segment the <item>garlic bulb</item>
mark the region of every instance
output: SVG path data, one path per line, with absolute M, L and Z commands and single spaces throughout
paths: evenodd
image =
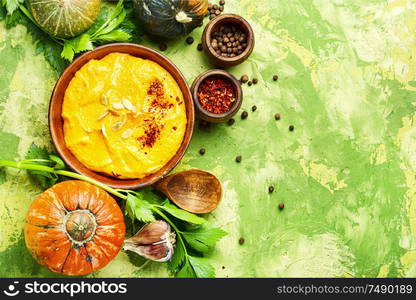
M 170 225 L 166 222 L 161 220 L 145 224 L 135 235 L 130 238 L 125 240 L 123 249 L 132 251 L 150 260 L 158 262 L 164 262 L 168 261 L 172 258 L 174 251 L 175 237 L 175 233 L 171 231 Z

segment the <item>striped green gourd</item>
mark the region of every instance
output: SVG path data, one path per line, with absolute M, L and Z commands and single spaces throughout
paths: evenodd
M 99 15 L 101 0 L 26 0 L 28 4 L 31 13 L 38 24 L 44 31 L 57 38 L 69 38 L 74 37 L 85 31 L 91 27 Z

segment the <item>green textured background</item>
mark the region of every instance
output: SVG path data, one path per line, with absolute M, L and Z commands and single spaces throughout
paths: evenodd
M 224 184 L 225 192 L 222 205 L 208 217 L 229 232 L 210 255 L 220 277 L 276 277 L 285 276 L 376 277 L 416 276 L 416 33 L 416 2 L 412 0 L 311 0 L 275 1 L 227 0 L 225 11 L 244 15 L 251 23 L 256 35 L 256 47 L 248 62 L 229 70 L 238 78 L 243 74 L 259 78 L 259 83 L 251 87 L 244 86 L 244 102 L 241 110 L 249 111 L 248 120 L 237 119 L 233 126 L 217 125 L 205 130 L 196 129 L 189 150 L 176 170 L 196 167 L 211 171 L 219 176 Z M 49 66 L 42 55 L 35 55 L 35 49 L 25 28 L 20 26 L 7 30 L 0 24 L 0 158 L 21 159 L 32 142 L 51 147 L 47 123 L 47 111 L 50 94 L 58 75 Z M 7 181 L 0 183 L 0 276 L 57 276 L 34 262 L 25 248 L 22 231 L 25 214 L 32 200 L 41 190 L 31 182 L 23 171 L 7 170 Z M 183 38 L 169 44 L 167 54 L 182 71 L 190 83 L 201 72 L 212 67 L 194 45 L 188 47 Z M 168 276 L 164 264 L 152 263 L 142 269 L 122 251 L 108 266 L 90 276 L 141 277 Z M 202 30 L 198 28 L 192 35 L 198 41 Z M 268 185 L 275 185 L 275 193 L 267 194 Z M 204 157 L 197 154 L 200 147 L 207 148 Z M 281 212 L 276 206 L 283 201 L 287 207 Z M 244 160 L 239 165 L 233 160 L 239 154 Z M 275 121 L 273 115 L 278 112 L 282 115 L 281 121 Z M 279 74 L 279 82 L 272 82 L 272 74 Z M 242 247 L 237 243 L 241 236 L 247 241 Z M 250 107 L 255 104 L 259 109 L 252 114 Z M 290 124 L 295 126 L 295 132 L 287 131 Z M 155 44 L 143 42 L 155 49 Z

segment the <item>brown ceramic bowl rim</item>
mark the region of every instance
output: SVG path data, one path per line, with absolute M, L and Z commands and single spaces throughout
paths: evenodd
M 221 61 L 229 63 L 235 63 L 242 58 L 247 57 L 252 53 L 254 46 L 255 41 L 254 40 L 254 33 L 250 24 L 242 17 L 238 15 L 234 14 L 223 14 L 216 17 L 211 20 L 207 25 L 205 30 L 206 38 L 206 46 L 210 53 L 212 55 Z M 231 58 L 221 56 L 216 53 L 209 41 L 214 27 L 218 24 L 223 22 L 225 23 L 228 21 L 233 21 L 238 22 L 243 29 L 247 35 L 247 46 L 245 50 L 241 54 Z
M 191 88 L 191 92 L 193 97 L 194 105 L 197 111 L 210 119 L 213 119 L 219 121 L 225 121 L 229 118 L 237 113 L 241 106 L 243 97 L 243 93 L 240 82 L 230 73 L 224 70 L 218 69 L 213 69 L 202 73 L 195 79 L 193 83 Z M 230 110 L 224 113 L 219 114 L 210 112 L 204 109 L 199 102 L 197 93 L 200 85 L 203 81 L 210 77 L 221 77 L 225 78 L 230 81 L 234 88 L 236 95 L 236 101 Z
M 87 176 L 107 185 L 114 188 L 127 189 L 135 189 L 151 185 L 165 176 L 177 165 L 184 155 L 189 145 L 193 133 L 194 117 L 194 109 L 192 95 L 186 80 L 182 73 L 170 59 L 154 50 L 145 46 L 129 43 L 114 43 L 98 47 L 91 51 L 85 53 L 72 62 L 63 72 L 57 82 L 52 93 L 49 108 L 49 127 L 53 145 L 58 153 L 70 169 L 80 174 Z M 62 104 L 66 89 L 77 71 L 88 62 L 92 59 L 100 59 L 113 52 L 126 53 L 138 57 L 149 59 L 156 62 L 169 72 L 178 84 L 183 95 L 186 107 L 187 119 L 185 134 L 180 147 L 177 152 L 166 165 L 159 170 L 142 178 L 134 179 L 121 179 L 93 171 L 84 166 L 69 150 L 66 146 L 63 136 L 63 121 L 58 122 L 57 119 L 62 119 L 61 115 L 62 111 Z M 60 98 L 59 94 L 63 95 Z

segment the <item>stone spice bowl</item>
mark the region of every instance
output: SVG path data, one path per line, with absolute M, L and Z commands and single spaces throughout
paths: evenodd
M 254 48 L 255 42 L 254 34 L 252 28 L 248 22 L 242 17 L 234 14 L 225 14 L 216 17 L 209 22 L 205 28 L 202 37 L 202 45 L 205 53 L 213 64 L 222 67 L 228 67 L 237 65 L 241 63 L 247 59 L 251 54 Z M 238 26 L 244 31 L 247 37 L 247 47 L 241 54 L 234 57 L 224 57 L 216 53 L 214 49 L 211 44 L 211 37 L 213 33 L 218 31 L 220 27 L 225 25 Z
M 205 72 L 199 75 L 194 81 L 191 87 L 191 93 L 193 98 L 195 110 L 196 115 L 201 119 L 213 123 L 218 123 L 225 122 L 233 117 L 237 113 L 240 108 L 242 104 L 243 94 L 240 82 L 236 79 L 233 75 L 226 71 L 217 69 L 213 69 Z M 211 77 L 219 78 L 226 80 L 230 82 L 234 88 L 236 96 L 236 100 L 234 104 L 230 110 L 224 113 L 219 114 L 210 112 L 204 109 L 199 102 L 198 97 L 198 90 L 201 83 L 206 79 Z

